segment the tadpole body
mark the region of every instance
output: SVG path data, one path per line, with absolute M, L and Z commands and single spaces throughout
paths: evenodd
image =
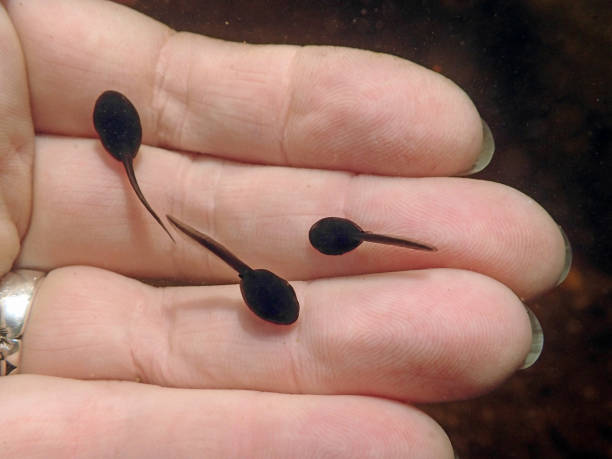
M 243 299 L 251 311 L 262 319 L 276 324 L 289 325 L 295 322 L 299 315 L 299 304 L 293 288 L 286 280 L 265 269 L 253 269 L 238 258 L 225 247 L 207 235 L 180 221 L 171 215 L 167 215 L 168 220 L 177 228 L 191 238 L 212 252 L 236 271 L 240 278 L 240 288 Z
M 364 230 L 355 223 L 345 218 L 333 217 L 326 217 L 316 222 L 311 228 L 309 232 L 309 239 L 312 246 L 321 253 L 329 255 L 340 255 L 348 252 L 356 248 L 364 241 L 399 246 L 413 249 L 431 251 L 437 251 L 435 247 L 416 242 L 393 236 L 375 234 Z
M 106 151 L 116 159 L 122 162 L 126 171 L 129 181 L 138 198 L 148 211 L 164 230 L 174 243 L 174 239 L 162 221 L 146 200 L 139 186 L 134 173 L 133 161 L 140 147 L 142 138 L 142 129 L 138 112 L 128 98 L 116 91 L 109 90 L 102 93 L 96 101 L 93 114 L 94 126 Z

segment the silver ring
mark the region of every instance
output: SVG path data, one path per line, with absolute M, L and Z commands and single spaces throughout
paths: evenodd
M 35 294 L 40 281 L 44 278 L 45 273 L 41 271 L 22 269 L 6 273 L 0 282 L 0 377 L 18 372 L 21 346 L 21 339 L 23 335 Z

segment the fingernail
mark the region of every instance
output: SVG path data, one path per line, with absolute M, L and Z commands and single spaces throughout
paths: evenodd
M 490 162 L 493 156 L 495 149 L 495 142 L 491 131 L 487 123 L 481 119 L 483 132 L 482 139 L 482 145 L 480 153 L 471 169 L 460 175 L 470 175 L 482 171 Z
M 561 284 L 567 277 L 571 268 L 572 263 L 573 255 L 571 244 L 565 232 L 561 226 L 558 227 L 564 239 L 565 245 L 565 262 L 563 270 L 556 285 L 557 286 Z
M 529 307 L 525 306 L 527 312 L 529 317 L 532 334 L 532 338 L 531 347 L 527 356 L 523 364 L 520 368 L 522 370 L 529 368 L 538 360 L 543 350 L 544 338 L 542 327 L 539 321 L 533 312 Z

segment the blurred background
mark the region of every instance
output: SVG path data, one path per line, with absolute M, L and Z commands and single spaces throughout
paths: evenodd
M 608 0 L 527 0 L 505 1 L 465 0 L 411 1 L 389 0 L 229 0 L 225 1 L 167 0 L 131 0 L 131 6 L 179 30 L 186 30 L 224 39 L 254 43 L 319 44 L 348 46 L 390 53 L 413 61 L 451 78 L 469 94 L 493 132 L 497 147 L 491 165 L 476 177 L 501 182 L 517 188 L 540 202 L 566 231 L 574 249 L 574 264 L 565 283 L 530 304 L 544 328 L 545 344 L 541 358 L 531 369 L 514 374 L 501 388 L 479 399 L 426 408 L 445 429 L 461 458 L 612 458 L 612 361 L 609 356 L 612 339 L 612 210 L 611 160 L 612 103 L 612 3 Z

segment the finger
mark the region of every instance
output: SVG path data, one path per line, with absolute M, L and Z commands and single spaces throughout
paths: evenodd
M 361 397 L 294 396 L 238 391 L 206 391 L 171 389 L 133 383 L 105 382 L 87 382 L 56 378 L 21 375 L 0 380 L 2 406 L 10 410 L 12 422 L 3 429 L 0 435 L 6 457 L 32 457 L 42 455 L 46 457 L 107 457 L 119 455 L 123 457 L 269 457 L 272 450 L 275 457 L 331 457 L 340 454 L 344 457 L 387 457 L 452 458 L 453 454 L 448 438 L 435 422 L 416 409 L 392 402 Z
M 433 402 L 470 397 L 488 391 L 521 366 L 530 348 L 531 334 L 528 316 L 520 301 L 506 287 L 486 277 L 466 271 L 434 270 L 298 283 L 293 283 L 301 305 L 301 315 L 295 326 L 285 327 L 267 323 L 253 315 L 243 304 L 238 286 L 154 288 L 100 269 L 77 267 L 52 271 L 38 291 L 23 345 L 22 367 L 25 372 L 76 378 L 137 380 L 165 386 L 236 389 L 319 394 L 365 394 L 418 402 Z
M 168 212 L 220 241 L 251 266 L 268 268 L 291 280 L 419 268 L 450 267 L 477 271 L 507 284 L 522 297 L 529 298 L 552 287 L 562 272 L 565 258 L 564 241 L 557 225 L 544 210 L 528 197 L 500 184 L 466 179 L 432 178 L 422 179 L 388 178 L 289 168 L 276 168 L 238 164 L 207 158 L 186 156 L 146 147 L 134 166 L 144 194 L 161 216 Z M 180 234 L 175 247 L 133 195 L 120 163 L 108 156 L 97 141 L 42 137 L 37 143 L 34 209 L 30 230 L 24 240 L 19 265 L 49 270 L 58 266 L 78 264 L 95 265 L 137 277 L 187 279 L 192 281 L 237 282 L 237 275 L 207 251 Z M 310 226 L 324 216 L 348 217 L 367 230 L 413 239 L 439 248 L 436 254 L 368 243 L 345 255 L 337 257 L 324 256 L 311 247 L 307 237 Z
M 471 169 L 483 147 L 483 127 L 477 111 L 465 93 L 441 75 L 395 57 L 348 49 L 324 47 L 260 46 L 230 43 L 185 33 L 176 34 L 165 26 L 120 5 L 109 2 L 77 1 L 64 0 L 51 3 L 44 1 L 8 2 L 8 9 L 18 29 L 26 53 L 36 130 L 40 132 L 74 136 L 94 136 L 91 115 L 96 97 L 106 89 L 120 90 L 132 100 L 141 114 L 146 144 L 207 153 L 248 162 L 336 169 L 382 174 L 423 176 L 457 174 Z
M 2 4 L 0 4 L 0 54 L 1 58 L 0 73 L 0 276 L 6 273 L 11 268 L 19 251 L 20 239 L 25 232 L 30 216 L 31 194 L 31 171 L 34 135 L 30 113 L 25 68 L 18 38 Z

